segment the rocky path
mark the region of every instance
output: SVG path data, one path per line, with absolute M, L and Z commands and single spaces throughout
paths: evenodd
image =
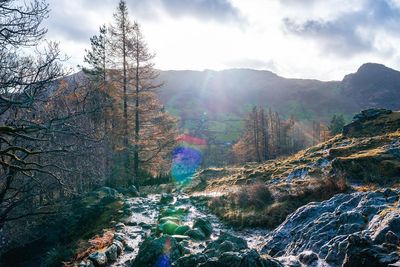
M 250 249 L 260 250 L 265 242 L 268 231 L 263 229 L 250 229 L 238 231 L 224 224 L 214 215 L 209 213 L 206 209 L 195 206 L 187 195 L 183 194 L 170 195 L 171 199 L 166 203 L 161 202 L 161 195 L 151 195 L 145 198 L 140 197 L 126 199 L 124 209 L 130 214 L 121 222 L 116 224 L 116 230 L 115 239 L 122 242 L 125 247 L 124 251 L 111 266 L 116 267 L 127 266 L 131 266 L 139 251 L 139 247 L 146 237 L 149 237 L 157 226 L 157 220 L 160 210 L 164 207 L 173 207 L 178 210 L 187 210 L 187 214 L 183 218 L 182 224 L 193 228 L 193 222 L 199 218 L 206 218 L 212 225 L 213 231 L 209 240 L 199 241 L 191 240 L 185 240 L 185 247 L 190 250 L 190 254 L 194 254 L 202 252 L 210 242 L 217 240 L 221 233 L 228 233 L 233 236 L 242 238 L 246 240 Z
M 360 266 L 377 267 L 400 266 L 400 256 L 398 248 L 400 247 L 400 189 L 383 189 L 375 191 L 339 194 L 326 201 L 309 203 L 291 214 L 281 225 L 271 232 L 260 229 L 251 229 L 239 231 L 227 226 L 201 206 L 196 206 L 188 196 L 183 194 L 165 195 L 152 195 L 145 198 L 130 198 L 125 200 L 124 211 L 127 215 L 123 221 L 115 223 L 114 243 L 105 250 L 94 253 L 95 258 L 89 256 L 90 261 L 78 266 L 83 267 L 104 266 L 108 266 L 106 262 L 113 262 L 110 266 L 152 267 L 225 266 L 232 267 L 236 266 L 245 267 L 268 266 L 274 267 L 287 266 L 304 267 L 343 266 L 347 267 Z M 181 234 L 177 229 L 185 229 Z
M 129 215 L 123 222 L 116 225 L 117 231 L 114 238 L 126 244 L 123 254 L 111 266 L 115 267 L 126 266 L 130 266 L 131 263 L 137 255 L 139 247 L 143 240 L 150 235 L 152 226 L 156 220 L 158 215 L 160 195 L 152 195 L 145 198 L 141 197 L 130 198 L 125 201 L 125 210 L 129 210 Z

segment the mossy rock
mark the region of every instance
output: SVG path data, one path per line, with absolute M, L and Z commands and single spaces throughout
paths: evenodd
M 172 235 L 171 237 L 175 239 L 179 242 L 181 242 L 181 241 L 189 239 L 189 237 L 185 235 Z
M 178 215 L 186 215 L 188 213 L 188 209 L 180 208 L 176 209 L 175 207 L 168 207 L 164 209 L 163 209 L 160 214 L 161 214 L 161 217 L 166 217 L 170 216 L 175 217 Z
M 184 225 L 177 227 L 175 230 L 174 235 L 185 235 L 188 230 L 189 232 L 190 228 L 190 227 L 186 225 Z
M 203 241 L 201 240 L 206 240 L 206 236 L 205 235 L 200 229 L 197 228 L 189 230 L 185 234 L 194 240 Z
M 163 224 L 168 221 L 171 221 L 177 224 L 181 223 L 180 222 L 180 219 L 178 217 L 172 216 L 166 216 L 168 217 L 163 217 L 159 219 L 159 223 L 162 224 Z
M 213 228 L 211 224 L 207 219 L 203 218 L 200 218 L 196 220 L 193 226 L 193 228 L 198 228 L 204 233 L 206 237 L 210 237 L 213 231 Z
M 181 247 L 178 243 L 175 238 L 168 236 L 164 236 L 160 238 L 153 238 L 151 237 L 146 239 L 139 248 L 139 252 L 134 261 L 130 266 L 135 267 L 143 267 L 166 266 L 170 266 L 172 262 L 174 262 L 183 256 Z M 166 248 L 168 248 L 168 255 L 166 255 Z
M 175 231 L 179 226 L 179 225 L 172 221 L 165 221 L 167 222 L 163 223 L 161 229 L 162 227 L 162 232 L 165 234 L 172 235 L 176 232 Z

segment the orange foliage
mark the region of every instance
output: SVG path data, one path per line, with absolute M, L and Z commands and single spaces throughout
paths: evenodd
M 114 230 L 108 230 L 101 236 L 97 235 L 92 238 L 93 239 L 87 240 L 90 245 L 89 247 L 82 249 L 78 251 L 74 259 L 70 262 L 64 262 L 64 266 L 67 267 L 71 267 L 76 266 L 76 263 L 81 261 L 85 259 L 92 253 L 99 250 L 106 248 L 112 244 L 113 243 L 114 235 Z

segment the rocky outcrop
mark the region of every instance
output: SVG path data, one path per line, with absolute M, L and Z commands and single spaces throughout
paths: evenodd
M 139 252 L 132 265 L 132 267 L 143 267 L 166 266 L 170 266 L 171 263 L 179 259 L 183 254 L 183 249 L 174 237 L 164 236 L 160 238 L 149 238 L 144 241 L 140 247 Z
M 381 134 L 395 131 L 400 129 L 400 113 L 385 109 L 369 109 L 361 111 L 359 114 L 355 115 L 352 122 L 343 128 L 343 135 L 347 137 L 360 137 L 373 136 Z
M 360 192 L 349 194 L 339 194 L 328 200 L 318 203 L 311 203 L 300 208 L 286 219 L 282 224 L 269 235 L 266 243 L 263 248 L 263 252 L 275 257 L 289 257 L 298 256 L 297 259 L 303 263 L 318 260 L 323 260 L 335 266 L 343 264 L 343 266 L 386 266 L 399 260 L 400 258 L 397 252 L 397 248 L 400 244 L 400 219 L 399 198 L 400 190 L 395 191 L 388 189 L 384 191 L 366 192 Z
M 205 249 L 201 253 L 189 255 L 180 258 L 171 265 L 175 267 L 211 267 L 215 266 L 224 267 L 278 267 L 282 266 L 279 262 L 266 255 L 264 256 L 260 255 L 257 251 L 248 247 L 247 243 L 244 239 L 233 236 L 227 233 L 221 233 L 220 237 L 216 240 L 209 243 Z

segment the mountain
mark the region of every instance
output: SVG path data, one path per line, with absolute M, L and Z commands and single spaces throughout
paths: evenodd
M 279 76 L 269 71 L 246 69 L 234 69 L 219 71 L 206 70 L 202 71 L 162 71 L 159 78 L 165 85 L 158 91 L 161 100 L 169 111 L 181 119 L 181 127 L 192 131 L 201 126 L 201 120 L 207 120 L 212 130 L 221 133 L 221 138 L 228 140 L 236 138 L 237 133 L 243 124 L 243 119 L 252 106 L 257 105 L 277 111 L 285 118 L 292 116 L 301 121 L 319 120 L 328 123 L 333 114 L 343 114 L 348 121 L 354 113 L 362 109 L 379 107 L 388 108 L 396 110 L 400 109 L 400 72 L 378 64 L 368 63 L 361 66 L 356 73 L 346 75 L 342 81 L 331 81 L 327 82 L 309 79 L 290 79 Z
M 352 74 L 346 75 L 341 83 L 341 87 L 343 88 L 343 95 L 350 98 L 357 104 L 359 108 L 363 108 L 368 107 L 368 108 L 383 107 L 393 109 L 399 109 L 400 105 L 399 101 L 400 97 L 400 72 L 389 68 L 379 64 L 368 63 L 361 66 L 356 73 Z

